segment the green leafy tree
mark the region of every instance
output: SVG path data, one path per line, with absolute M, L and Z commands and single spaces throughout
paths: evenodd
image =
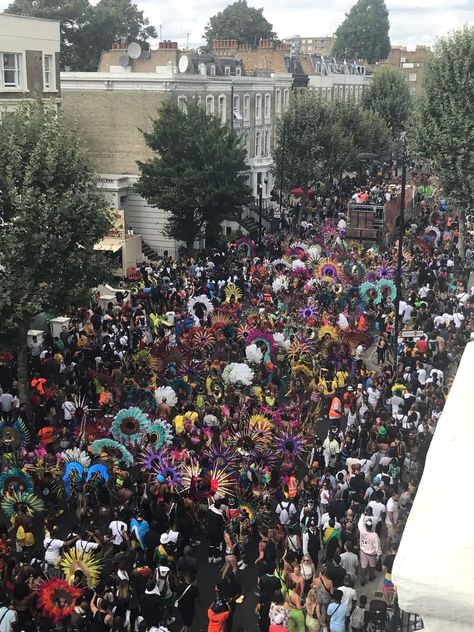
M 95 71 L 102 51 L 110 49 L 115 41 L 120 37 L 125 38 L 127 42 L 136 41 L 145 47 L 150 38 L 157 38 L 156 28 L 151 26 L 141 10 L 131 0 L 100 0 L 92 9 L 92 18 L 84 30 L 84 35 L 90 46 L 89 50 L 84 52 L 82 66 L 83 70 Z
M 389 149 L 390 133 L 384 121 L 378 113 L 364 110 L 353 101 L 332 103 L 320 99 L 319 95 L 313 90 L 308 90 L 293 98 L 287 111 L 282 115 L 277 128 L 277 142 L 273 153 L 274 163 L 274 173 L 279 183 L 283 169 L 285 190 L 295 187 L 310 188 L 318 180 L 330 180 L 334 177 L 339 178 L 344 170 L 357 168 L 357 155 L 362 152 L 369 152 L 384 155 Z
M 217 225 L 226 213 L 233 213 L 250 201 L 250 191 L 245 182 L 245 150 L 231 126 L 225 125 L 215 116 L 208 116 L 203 108 L 194 103 L 189 104 L 186 112 L 182 111 L 172 99 L 168 99 L 161 106 L 158 118 L 154 121 L 152 133 L 145 133 L 146 143 L 156 155 L 147 162 L 139 163 L 141 175 L 136 188 L 149 204 L 170 212 L 166 230 L 169 237 L 185 242 L 188 250 L 192 250 L 195 240 L 204 234 L 207 224 Z
M 110 49 L 113 42 L 122 36 L 129 41 L 136 40 L 144 44 L 151 38 L 156 37 L 156 32 L 144 15 L 131 0 L 101 0 L 93 7 L 88 0 L 14 0 L 6 10 L 7 13 L 58 20 L 61 26 L 61 67 L 77 71 L 96 71 L 101 52 Z
M 275 39 L 275 34 L 272 29 L 272 24 L 269 23 L 263 15 L 263 8 L 258 9 L 249 6 L 246 0 L 237 0 L 215 15 L 211 17 L 205 29 L 204 37 L 206 38 L 208 48 L 211 49 L 213 40 L 223 38 L 236 39 L 241 43 L 248 43 L 254 45 L 261 39 Z
M 284 175 L 284 184 L 286 189 L 297 187 L 308 189 L 318 180 L 326 177 L 328 170 L 328 163 L 331 158 L 330 146 L 332 133 L 332 114 L 330 105 L 321 99 L 315 91 L 307 90 L 294 96 L 290 103 L 289 107 L 282 115 L 277 126 L 275 148 L 273 152 L 274 170 L 275 176 L 279 180 L 282 170 Z
M 393 136 L 396 137 L 404 130 L 406 122 L 409 116 L 412 104 L 412 100 L 408 86 L 402 73 L 398 70 L 389 66 L 378 69 L 375 73 L 370 84 L 365 88 L 362 98 L 362 104 L 364 108 L 377 112 L 385 121 L 391 131 Z
M 103 259 L 94 250 L 94 245 L 106 234 L 109 227 L 108 204 L 97 191 L 93 172 L 78 136 L 51 108 L 34 103 L 21 105 L 14 113 L 4 114 L 0 122 L 0 180 L 1 184 L 0 213 L 7 225 L 2 230 L 0 242 L 0 329 L 15 327 L 18 335 L 18 380 L 20 400 L 28 406 L 27 336 L 30 320 L 41 311 L 60 313 L 83 298 L 85 293 L 107 277 Z
M 357 156 L 361 153 L 372 153 L 382 156 L 389 152 L 391 136 L 390 131 L 382 117 L 377 112 L 370 110 L 365 110 L 358 104 L 353 101 L 338 101 L 331 106 L 332 112 L 332 135 L 334 140 L 328 148 L 331 158 L 328 163 L 329 169 L 328 177 L 340 177 L 343 171 L 355 170 L 360 166 Z
M 390 51 L 389 26 L 388 11 L 384 0 L 359 0 L 352 8 L 336 31 L 336 41 L 333 51 L 334 56 L 344 58 L 365 59 L 370 63 L 374 63 L 380 60 L 386 59 Z
M 439 178 L 446 195 L 459 210 L 460 229 L 459 248 L 459 256 L 464 256 L 465 209 L 474 208 L 474 84 L 472 76 L 472 68 L 474 61 L 474 27 L 466 27 L 439 41 L 436 46 L 425 76 L 424 92 L 418 102 L 413 119 L 409 128 L 409 145 L 419 157 L 429 160 L 435 173 Z

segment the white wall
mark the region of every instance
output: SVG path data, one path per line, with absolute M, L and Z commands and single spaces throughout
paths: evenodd
M 133 228 L 134 233 L 141 235 L 144 241 L 162 256 L 164 250 L 168 250 L 170 253 L 179 247 L 180 243 L 174 240 L 167 238 L 163 233 L 167 219 L 167 212 L 148 205 L 146 201 L 131 189 L 128 194 L 125 211 L 125 217 L 127 225 Z
M 427 455 L 424 471 L 410 515 L 407 522 L 393 568 L 393 581 L 397 588 L 400 606 L 404 611 L 418 614 L 423 618 L 426 632 L 466 632 L 474 630 L 474 538 L 472 528 L 473 513 L 471 484 L 472 476 L 472 447 L 474 440 L 474 416 L 472 402 L 474 355 L 474 340 L 467 345 Z
M 6 52 L 22 53 L 26 50 L 40 50 L 47 54 L 59 53 L 60 49 L 60 29 L 59 22 L 52 21 L 5 14 L 0 14 L 0 50 Z

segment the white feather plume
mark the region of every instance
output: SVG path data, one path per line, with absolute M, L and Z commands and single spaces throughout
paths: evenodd
M 251 386 L 254 376 L 254 372 L 247 364 L 243 363 L 231 363 L 225 367 L 222 373 L 223 379 L 226 384 L 235 384 L 239 383 L 247 386 Z
M 247 360 L 249 363 L 253 363 L 257 364 L 261 363 L 262 359 L 263 359 L 263 355 L 262 351 L 258 348 L 256 344 L 252 344 L 247 346 L 245 351 Z
M 158 404 L 162 403 L 164 397 L 166 399 L 166 403 L 171 407 L 173 407 L 177 404 L 178 400 L 176 393 L 173 388 L 169 386 L 163 387 L 164 386 L 155 389 L 155 398 Z

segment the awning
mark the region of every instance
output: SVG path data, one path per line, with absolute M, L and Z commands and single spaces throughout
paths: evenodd
M 425 629 L 430 632 L 467 632 L 473 630 L 474 612 L 474 539 L 472 531 L 472 496 L 469 485 L 472 478 L 472 447 L 474 440 L 474 421 L 472 409 L 472 372 L 474 364 L 474 341 L 470 341 L 466 346 L 455 378 L 429 449 L 423 474 L 410 515 L 407 522 L 393 568 L 393 581 L 397 588 L 400 606 L 406 612 L 416 613 L 423 618 Z
M 124 243 L 121 239 L 107 238 L 94 245 L 94 250 L 101 251 L 106 251 L 115 253 L 119 251 L 123 247 Z

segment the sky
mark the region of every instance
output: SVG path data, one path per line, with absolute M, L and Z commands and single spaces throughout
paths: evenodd
M 393 45 L 400 44 L 414 47 L 417 44 L 431 44 L 440 36 L 466 23 L 474 24 L 474 0 L 386 0 L 391 26 L 390 37 Z M 264 9 L 264 14 L 268 21 L 273 24 L 273 29 L 281 39 L 294 35 L 309 36 L 332 35 L 356 0 L 248 0 L 249 5 Z M 176 40 L 185 46 L 188 32 L 190 47 L 201 44 L 205 25 L 210 17 L 229 4 L 231 0 L 139 0 L 137 3 L 143 10 L 152 23 L 157 26 L 162 25 L 162 38 Z
M 474 0 L 385 0 L 388 7 L 391 27 L 390 34 L 392 45 L 406 45 L 413 48 L 416 44 L 433 44 L 437 38 L 466 23 L 474 25 Z M 332 35 L 356 0 L 248 0 L 249 5 L 264 9 L 264 15 L 273 25 L 273 29 L 281 39 L 295 35 L 306 36 L 319 36 Z M 204 28 L 209 18 L 229 4 L 231 0 L 135 0 L 153 25 L 158 29 L 162 26 L 162 38 L 177 41 L 184 47 L 189 33 L 189 46 L 194 47 L 203 43 Z M 0 0 L 0 10 L 9 5 L 8 0 Z

